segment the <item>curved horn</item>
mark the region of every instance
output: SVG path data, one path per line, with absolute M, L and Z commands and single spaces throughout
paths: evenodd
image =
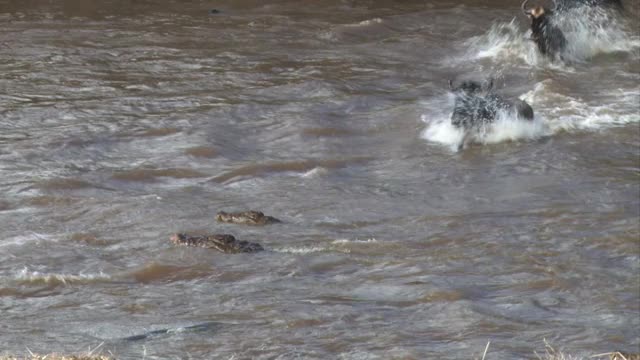
M 529 15 L 529 11 L 526 8 L 526 6 L 529 0 L 524 0 L 524 1 L 521 6 L 521 8 L 523 12 L 525 15 Z
M 550 10 L 555 12 L 557 10 L 558 6 L 557 2 L 555 1 L 557 0 L 552 0 L 554 7 Z
M 486 90 L 484 91 L 489 91 L 493 88 L 494 82 L 494 80 L 491 76 L 488 80 L 488 84 L 486 86 Z

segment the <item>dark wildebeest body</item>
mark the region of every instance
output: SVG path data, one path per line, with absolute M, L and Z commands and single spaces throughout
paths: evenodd
M 555 8 L 553 10 L 540 6 L 536 6 L 528 10 L 526 6 L 529 0 L 524 0 L 521 6 L 523 13 L 528 16 L 531 22 L 531 40 L 535 42 L 541 54 L 551 57 L 562 57 L 562 51 L 567 47 L 567 41 L 560 28 L 553 23 L 553 19 Z
M 234 236 L 227 234 L 217 234 L 205 236 L 192 236 L 185 234 L 179 233 L 171 236 L 170 241 L 177 245 L 197 247 L 210 248 L 226 253 L 245 253 L 262 251 L 264 248 L 260 244 L 237 240 Z
M 455 90 L 451 81 L 449 81 L 450 89 L 455 93 L 455 100 L 454 109 L 451 118 L 451 122 L 453 126 L 464 129 L 479 128 L 488 123 L 492 122 L 495 117 L 496 110 L 485 97 L 479 95 L 485 90 L 479 83 L 471 81 L 463 81 Z
M 464 130 L 464 135 L 458 149 L 463 149 L 467 145 L 471 138 L 480 132 L 488 125 L 495 121 L 500 111 L 508 112 L 524 120 L 532 121 L 534 117 L 533 109 L 525 102 L 519 99 L 512 102 L 508 101 L 491 91 L 493 81 L 484 86 L 477 82 L 473 81 L 465 81 L 455 88 L 450 80 L 449 85 L 455 97 L 454 109 L 451 116 L 451 123 L 454 127 L 459 128 Z

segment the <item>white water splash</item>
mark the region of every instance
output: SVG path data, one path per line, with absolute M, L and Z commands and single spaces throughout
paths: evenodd
M 531 140 L 550 135 L 549 129 L 540 116 L 536 116 L 533 121 L 522 120 L 505 114 L 502 114 L 492 123 L 487 126 L 473 138 L 473 142 L 483 144 L 493 144 L 508 141 Z M 421 135 L 423 139 L 450 147 L 452 151 L 456 151 L 461 142 L 464 135 L 464 131 L 453 126 L 449 118 L 439 118 L 431 119 L 426 115 L 422 115 L 421 120 L 427 124 Z
M 463 44 L 468 50 L 458 62 L 474 59 L 492 58 L 502 62 L 522 61 L 529 65 L 556 69 L 571 72 L 575 70 L 567 64 L 583 62 L 599 54 L 619 52 L 633 52 L 635 58 L 640 57 L 640 36 L 633 30 L 635 26 L 613 11 L 595 7 L 579 7 L 559 13 L 554 16 L 554 24 L 560 28 L 567 40 L 567 47 L 562 55 L 565 60 L 566 64 L 552 61 L 539 54 L 534 42 L 530 40 L 529 20 L 521 16 L 513 19 L 508 23 L 501 23 L 493 24 L 487 32 L 481 35 L 472 37 Z
M 535 114 L 534 121 L 521 120 L 505 113 L 500 113 L 496 120 L 488 126 L 474 139 L 474 143 L 491 144 L 507 141 L 530 140 L 553 135 L 563 131 L 591 131 L 640 122 L 640 114 L 637 110 L 637 104 L 640 104 L 640 87 L 630 90 L 621 90 L 609 95 L 619 104 L 616 106 L 596 104 L 591 104 L 584 100 L 556 92 L 551 85 L 554 80 L 546 80 L 535 85 L 534 89 L 519 97 L 532 106 Z M 421 119 L 426 125 L 421 135 L 422 139 L 451 147 L 452 151 L 456 151 L 464 135 L 463 130 L 454 127 L 451 123 L 450 117 L 453 107 L 453 97 L 450 93 L 447 101 L 435 101 L 439 104 L 443 104 L 448 111 L 422 115 Z
M 543 114 L 552 135 L 561 131 L 575 131 L 594 130 L 640 122 L 640 113 L 637 108 L 640 103 L 640 87 L 630 90 L 618 90 L 610 95 L 618 104 L 612 107 L 610 103 L 603 104 L 591 104 L 582 99 L 568 95 L 557 93 L 551 89 L 551 79 L 536 84 L 533 90 L 524 95 L 523 99 L 531 104 L 535 104 L 534 109 Z M 544 104 L 555 104 L 546 106 Z
M 607 10 L 600 7 L 588 7 L 584 6 L 571 9 L 557 14 L 554 18 L 556 24 L 564 33 L 568 45 L 564 55 L 571 61 L 583 61 L 601 53 L 626 52 L 636 52 L 640 47 L 640 36 L 632 30 L 638 25 L 629 24 L 613 10 Z
M 531 103 L 529 99 L 525 99 L 534 109 L 535 116 L 533 120 L 524 120 L 507 111 L 499 111 L 496 120 L 492 123 L 482 128 L 476 135 L 473 140 L 474 143 L 487 144 L 492 144 L 507 141 L 531 140 L 550 135 L 550 131 L 543 118 L 540 114 L 536 112 L 535 105 Z M 449 104 L 445 107 L 450 110 L 445 113 L 423 114 L 420 119 L 426 124 L 426 128 L 421 132 L 421 138 L 450 147 L 452 151 L 456 151 L 464 136 L 464 130 L 452 126 L 450 118 L 454 103 L 454 97 L 450 93 L 447 97 L 448 101 L 437 101 L 441 104 Z
M 503 23 L 493 24 L 485 34 L 473 37 L 466 41 L 463 45 L 469 50 L 464 55 L 460 61 L 466 61 L 470 59 L 480 59 L 489 58 L 502 59 L 507 61 L 512 60 L 521 60 L 528 64 L 537 64 L 544 60 L 539 57 L 532 41 L 527 39 L 527 34 L 522 29 L 515 18 L 508 23 Z

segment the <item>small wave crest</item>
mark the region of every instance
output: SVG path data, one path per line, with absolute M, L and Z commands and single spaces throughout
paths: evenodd
M 332 241 L 332 244 L 340 245 L 349 244 L 365 244 L 374 243 L 378 242 L 378 240 L 374 238 L 371 238 L 367 239 L 352 239 L 354 240 L 348 239 L 339 239 Z
M 285 247 L 274 249 L 273 250 L 277 252 L 296 254 L 306 254 L 318 252 L 330 252 L 351 253 L 351 247 L 355 245 L 365 245 L 379 242 L 375 238 L 363 239 L 365 240 L 355 239 L 338 239 L 331 241 L 328 245 L 314 246 L 306 246 Z
M 113 278 L 109 275 L 101 272 L 97 273 L 81 274 L 48 273 L 44 273 L 36 271 L 31 271 L 26 268 L 18 272 L 15 276 L 15 280 L 21 283 L 33 285 L 60 285 L 85 284 L 108 281 L 109 281 Z
M 377 17 L 370 19 L 361 21 L 357 23 L 344 25 L 350 27 L 357 27 L 366 26 L 374 24 L 378 24 L 382 23 L 382 19 Z
M 322 167 L 316 167 L 302 174 L 301 177 L 306 178 L 313 178 L 320 177 L 329 173 L 329 169 Z
M 27 234 L 23 235 L 16 236 L 5 240 L 0 243 L 0 247 L 6 246 L 15 245 L 21 246 L 31 242 L 52 241 L 58 240 L 53 236 L 49 234 L 43 234 L 32 232 Z
M 273 251 L 281 253 L 300 254 L 306 254 L 318 252 L 328 251 L 328 248 L 320 246 L 312 246 L 308 247 L 285 247 L 281 248 L 273 249 Z
M 239 178 L 255 178 L 270 173 L 292 173 L 314 175 L 313 171 L 316 169 L 326 169 L 322 171 L 342 168 L 363 163 L 370 159 L 366 157 L 354 157 L 345 159 L 322 159 L 318 160 L 312 159 L 283 162 L 278 162 L 262 164 L 252 164 L 243 166 L 216 176 L 210 180 L 219 183 L 228 183 L 234 181 L 238 181 Z

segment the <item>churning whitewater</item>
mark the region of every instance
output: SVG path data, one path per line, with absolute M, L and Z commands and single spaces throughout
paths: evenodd
M 531 71 L 542 71 L 550 77 L 532 85 L 532 89 L 518 96 L 535 108 L 535 121 L 523 121 L 505 111 L 500 111 L 494 122 L 484 128 L 474 139 L 476 143 L 489 144 L 505 141 L 534 140 L 563 131 L 597 130 L 608 127 L 640 122 L 640 113 L 636 110 L 640 100 L 640 85 L 627 90 L 618 89 L 601 97 L 604 103 L 590 103 L 560 91 L 565 89 L 558 88 L 553 77 L 576 77 L 593 75 L 589 62 L 599 55 L 614 54 L 628 61 L 637 63 L 640 59 L 640 35 L 633 32 L 633 19 L 622 16 L 617 10 L 586 6 L 580 6 L 565 11 L 554 16 L 554 24 L 561 29 L 569 44 L 563 55 L 563 61 L 550 60 L 539 53 L 531 40 L 531 30 L 521 31 L 516 18 L 507 23 L 493 23 L 485 34 L 460 42 L 467 49 L 456 59 L 446 58 L 458 66 L 466 61 L 477 64 L 469 77 L 503 78 L 511 71 L 521 71 L 528 66 Z M 464 136 L 464 131 L 451 125 L 448 112 L 425 113 L 420 118 L 427 125 L 422 134 L 423 139 L 449 146 L 453 150 L 457 149 Z M 425 100 L 425 107 L 453 109 L 454 97 L 449 94 L 446 100 Z M 607 90 L 594 91 L 604 94 Z M 633 71 L 626 76 L 634 77 Z M 491 62 L 488 66 L 484 60 Z

